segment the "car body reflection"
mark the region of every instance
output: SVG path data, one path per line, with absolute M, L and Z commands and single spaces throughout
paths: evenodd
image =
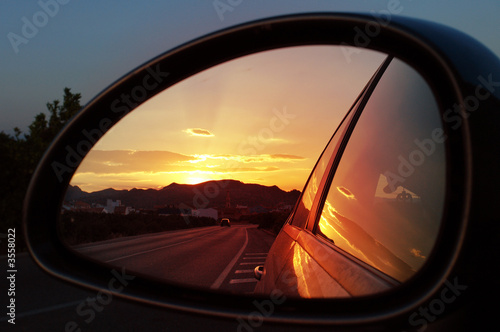
M 404 281 L 413 275 L 415 271 L 412 267 L 398 257 L 381 243 L 375 239 L 361 227 L 353 221 L 340 214 L 335 208 L 330 201 L 326 201 L 319 225 L 320 231 L 334 241 L 338 246 L 352 255 L 360 259 L 400 281 Z
M 378 293 L 399 286 L 417 273 L 430 257 L 439 232 L 445 196 L 446 155 L 444 141 L 435 141 L 433 132 L 443 132 L 438 105 L 431 88 L 417 72 L 403 62 L 389 56 L 372 79 L 356 101 L 326 147 L 310 177 L 296 208 L 271 249 L 256 291 L 266 295 L 276 287 L 288 295 L 309 298 L 359 296 Z

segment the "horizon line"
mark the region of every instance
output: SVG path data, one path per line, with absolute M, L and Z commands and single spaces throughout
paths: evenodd
M 196 186 L 205 184 L 211 182 L 223 182 L 228 181 L 239 182 L 246 185 L 257 185 L 265 187 L 276 187 L 281 190 L 285 192 L 290 192 L 295 191 L 302 192 L 295 188 L 288 191 L 283 189 L 277 185 L 270 185 L 270 186 L 257 183 L 246 183 L 242 181 L 238 180 L 230 179 L 223 179 L 221 180 L 209 180 L 195 184 L 179 183 L 175 182 L 171 182 L 170 184 L 163 186 L 159 188 L 148 187 L 142 188 L 136 188 L 136 187 L 129 189 L 119 189 L 111 187 L 99 190 L 93 191 L 86 191 L 80 188 L 80 186 L 76 185 L 69 184 L 68 187 L 77 187 L 81 190 L 89 194 L 98 192 L 110 189 L 118 191 L 121 190 L 131 191 L 132 190 L 161 190 L 174 184 L 186 186 Z

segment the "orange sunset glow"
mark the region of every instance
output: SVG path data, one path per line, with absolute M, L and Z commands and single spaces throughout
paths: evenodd
M 182 81 L 142 104 L 107 132 L 88 154 L 70 183 L 90 192 L 104 189 L 161 188 L 172 183 L 194 184 L 212 180 L 231 179 L 270 186 L 275 185 L 284 190 L 302 189 L 318 157 L 345 114 L 386 55 L 364 50 L 346 56 L 346 48 L 334 46 L 305 46 L 279 49 L 242 57 L 211 68 Z

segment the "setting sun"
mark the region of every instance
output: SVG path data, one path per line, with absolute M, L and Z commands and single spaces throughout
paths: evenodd
M 189 176 L 188 178 L 187 176 L 185 183 L 193 185 L 193 184 L 197 184 L 213 180 L 213 179 L 207 176 L 208 177 L 201 177 Z M 193 173 L 195 173 L 194 171 Z
M 384 56 L 372 51 L 363 51 L 353 62 L 347 62 L 340 47 L 330 46 L 304 46 L 279 49 L 242 57 L 208 69 L 180 82 L 142 104 L 107 132 L 88 154 L 73 177 L 71 184 L 85 191 L 96 191 L 105 189 L 160 188 L 175 182 L 181 184 L 196 184 L 212 180 L 230 179 L 269 186 L 275 185 L 284 190 L 301 190 L 318 157 L 342 119 L 377 68 Z

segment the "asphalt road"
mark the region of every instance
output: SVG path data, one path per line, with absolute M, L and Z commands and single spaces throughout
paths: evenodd
M 234 224 L 230 227 L 215 226 L 167 232 L 110 240 L 78 247 L 80 253 L 112 265 L 120 270 L 124 267 L 131 273 L 139 273 L 169 282 L 205 288 L 217 289 L 237 293 L 252 293 L 257 281 L 253 276 L 253 269 L 258 265 L 262 265 L 272 244 L 274 237 L 252 225 L 246 224 L 242 225 Z
M 267 322 L 253 321 L 251 327 L 247 318 L 242 319 L 198 316 L 128 301 L 115 296 L 105 305 L 96 305 L 97 292 L 79 288 L 61 281 L 47 274 L 35 264 L 27 253 L 16 254 L 15 304 L 15 325 L 8 323 L 7 309 L 9 284 L 7 280 L 7 256 L 0 256 L 0 331 L 152 331 L 255 332 L 290 332 L 309 331 L 311 327 L 294 325 L 279 327 Z M 194 230 L 191 234 L 192 242 L 212 243 L 214 247 L 226 246 L 218 242 L 213 243 L 207 239 L 197 238 L 205 232 L 205 237 L 213 237 L 229 243 L 236 239 L 239 244 L 234 247 L 236 251 L 226 266 L 220 273 L 210 285 L 219 285 L 219 289 L 247 285 L 236 291 L 246 291 L 245 287 L 252 287 L 253 283 L 235 281 L 249 279 L 245 272 L 237 272 L 243 270 L 248 270 L 260 259 L 254 258 L 265 245 L 270 245 L 269 238 L 262 231 L 246 226 L 235 227 L 218 229 L 212 228 Z M 332 331 L 332 327 L 314 328 L 314 331 Z M 144 242 L 142 249 L 151 250 L 149 254 L 156 252 Z M 147 252 L 135 251 L 136 256 L 147 257 Z M 428 331 L 445 331 L 438 326 Z M 168 253 L 167 248 L 157 248 L 159 252 Z M 126 262 L 131 260 L 123 258 L 114 262 Z M 183 237 L 182 241 L 177 242 L 179 246 L 188 239 Z M 107 257 L 111 260 L 121 256 L 117 255 Z M 238 241 L 245 239 L 248 234 L 248 243 Z M 103 251 L 100 255 L 112 255 Z M 120 241 L 115 240 L 116 249 Z M 228 235 L 232 240 L 225 240 Z M 254 313 L 258 313 L 257 306 Z M 95 248 L 94 254 L 99 251 Z M 175 242 L 163 246 L 172 245 Z
M 242 331 L 240 322 L 235 319 L 224 319 L 196 316 L 130 302 L 115 296 L 106 306 L 93 306 L 97 292 L 78 288 L 63 282 L 45 273 L 34 263 L 29 255 L 25 253 L 16 255 L 17 272 L 15 289 L 16 312 L 15 325 L 8 323 L 7 308 L 7 261 L 5 256 L 0 257 L 1 277 L 0 312 L 0 331 L 66 331 L 68 327 L 76 326 L 77 331 Z M 95 244 L 79 248 L 117 264 L 127 264 L 131 267 L 144 269 L 151 265 L 162 271 L 170 278 L 185 274 L 188 268 L 197 267 L 199 278 L 191 279 L 198 282 L 203 279 L 202 271 L 209 271 L 207 279 L 203 285 L 224 290 L 239 292 L 250 292 L 255 286 L 255 282 L 251 282 L 253 266 L 263 261 L 264 253 L 272 245 L 273 237 L 268 234 L 249 225 L 234 225 L 230 227 L 210 227 L 186 231 L 180 231 L 116 240 L 101 244 L 101 249 Z M 182 261 L 176 254 L 191 255 L 192 260 Z M 203 260 L 210 256 L 217 257 L 222 262 L 216 263 L 213 259 L 204 264 Z M 262 326 L 254 330 L 275 330 L 274 326 Z M 93 315 L 82 315 L 79 309 L 85 308 L 87 313 L 92 309 Z

